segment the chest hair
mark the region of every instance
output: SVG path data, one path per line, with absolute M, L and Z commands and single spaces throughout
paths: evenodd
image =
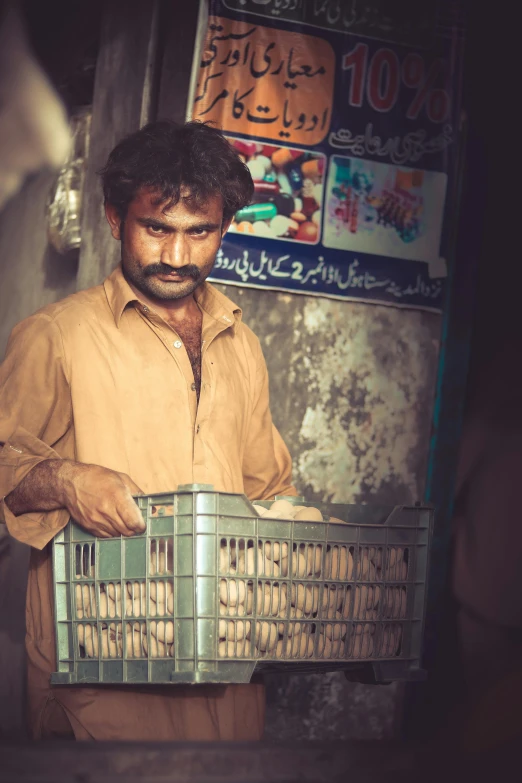
M 202 318 L 195 321 L 185 322 L 175 325 L 176 330 L 183 343 L 190 361 L 192 369 L 198 402 L 199 400 L 201 385 L 201 352 L 202 330 Z

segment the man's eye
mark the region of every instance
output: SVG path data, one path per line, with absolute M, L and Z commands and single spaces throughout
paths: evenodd
M 164 232 L 164 228 L 159 226 L 151 225 L 148 226 L 148 227 L 151 232 L 159 234 Z
M 193 229 L 192 233 L 196 236 L 201 236 L 207 233 L 207 229 L 203 228 L 195 228 L 197 229 Z

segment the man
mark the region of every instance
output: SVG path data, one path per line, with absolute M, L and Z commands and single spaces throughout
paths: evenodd
M 181 483 L 211 483 L 218 491 L 243 492 L 253 499 L 293 493 L 290 456 L 271 419 L 268 396 L 268 375 L 258 340 L 242 322 L 240 309 L 205 281 L 234 213 L 251 200 L 253 187 L 249 172 L 217 129 L 202 124 L 161 122 L 149 125 L 121 142 L 112 152 L 103 173 L 106 216 L 114 237 L 122 243 L 121 265 L 99 286 L 76 294 L 31 316 L 13 329 L 0 375 L 0 517 L 14 537 L 32 546 L 27 603 L 29 722 L 34 738 L 73 735 L 78 739 L 125 739 L 248 740 L 261 738 L 265 695 L 261 685 L 215 687 L 50 688 L 49 676 L 56 667 L 52 597 L 52 576 L 49 541 L 72 518 L 98 538 L 143 532 L 143 523 L 132 494 L 172 491 Z

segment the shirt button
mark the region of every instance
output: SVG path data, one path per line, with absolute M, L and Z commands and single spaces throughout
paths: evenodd
M 148 312 L 149 310 L 150 309 L 146 306 L 143 306 L 143 312 Z
M 191 384 L 191 389 L 192 391 L 196 391 L 196 384 L 194 383 Z
M 179 340 L 176 340 L 173 344 L 173 346 L 177 349 L 181 348 L 182 344 L 183 343 Z
M 200 425 L 197 425 L 196 430 L 196 434 L 198 434 L 200 430 Z

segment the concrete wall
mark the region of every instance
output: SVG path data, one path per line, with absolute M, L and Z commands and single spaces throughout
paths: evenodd
M 28 182 L 20 193 L 8 203 L 0 215 L 0 356 L 3 356 L 9 333 L 16 323 L 45 305 L 61 299 L 76 290 L 77 259 L 73 256 L 63 258 L 48 244 L 45 217 L 45 205 L 48 193 L 54 178 L 52 174 L 41 174 Z
M 63 258 L 47 244 L 45 216 L 45 202 L 53 179 L 52 175 L 44 174 L 32 179 L 15 198 L 11 200 L 0 214 L 0 356 L 2 358 L 11 328 L 19 321 L 44 305 L 62 298 L 76 289 L 77 260 L 73 257 Z M 4 526 L 0 524 L 0 736 L 23 737 L 24 650 L 25 618 L 25 593 L 29 548 L 7 537 Z
M 422 498 L 430 432 L 440 325 L 440 315 L 425 312 L 228 286 L 217 286 L 243 309 L 244 320 L 260 338 L 269 367 L 272 414 L 294 457 L 295 480 L 301 492 L 311 500 L 346 502 L 412 503 Z
M 296 486 L 309 499 L 353 502 L 410 503 L 422 498 L 428 449 L 441 317 L 434 314 L 227 286 L 218 286 L 244 310 L 244 319 L 260 337 L 270 372 L 272 410 L 275 421 L 294 456 Z M 397 686 L 369 686 L 347 682 L 341 674 L 284 677 L 271 675 L 268 681 L 267 738 L 290 739 L 376 738 L 393 736 L 399 715 L 402 689 Z M 0 348 L 2 352 L 13 324 L 45 304 L 62 298 L 76 288 L 76 259 L 59 257 L 47 244 L 44 214 L 45 202 L 51 179 L 44 175 L 32 180 L 0 216 Z M 0 556 L 0 734 L 20 730 L 23 677 L 23 623 L 21 619 L 27 550 L 11 541 L 11 551 Z

